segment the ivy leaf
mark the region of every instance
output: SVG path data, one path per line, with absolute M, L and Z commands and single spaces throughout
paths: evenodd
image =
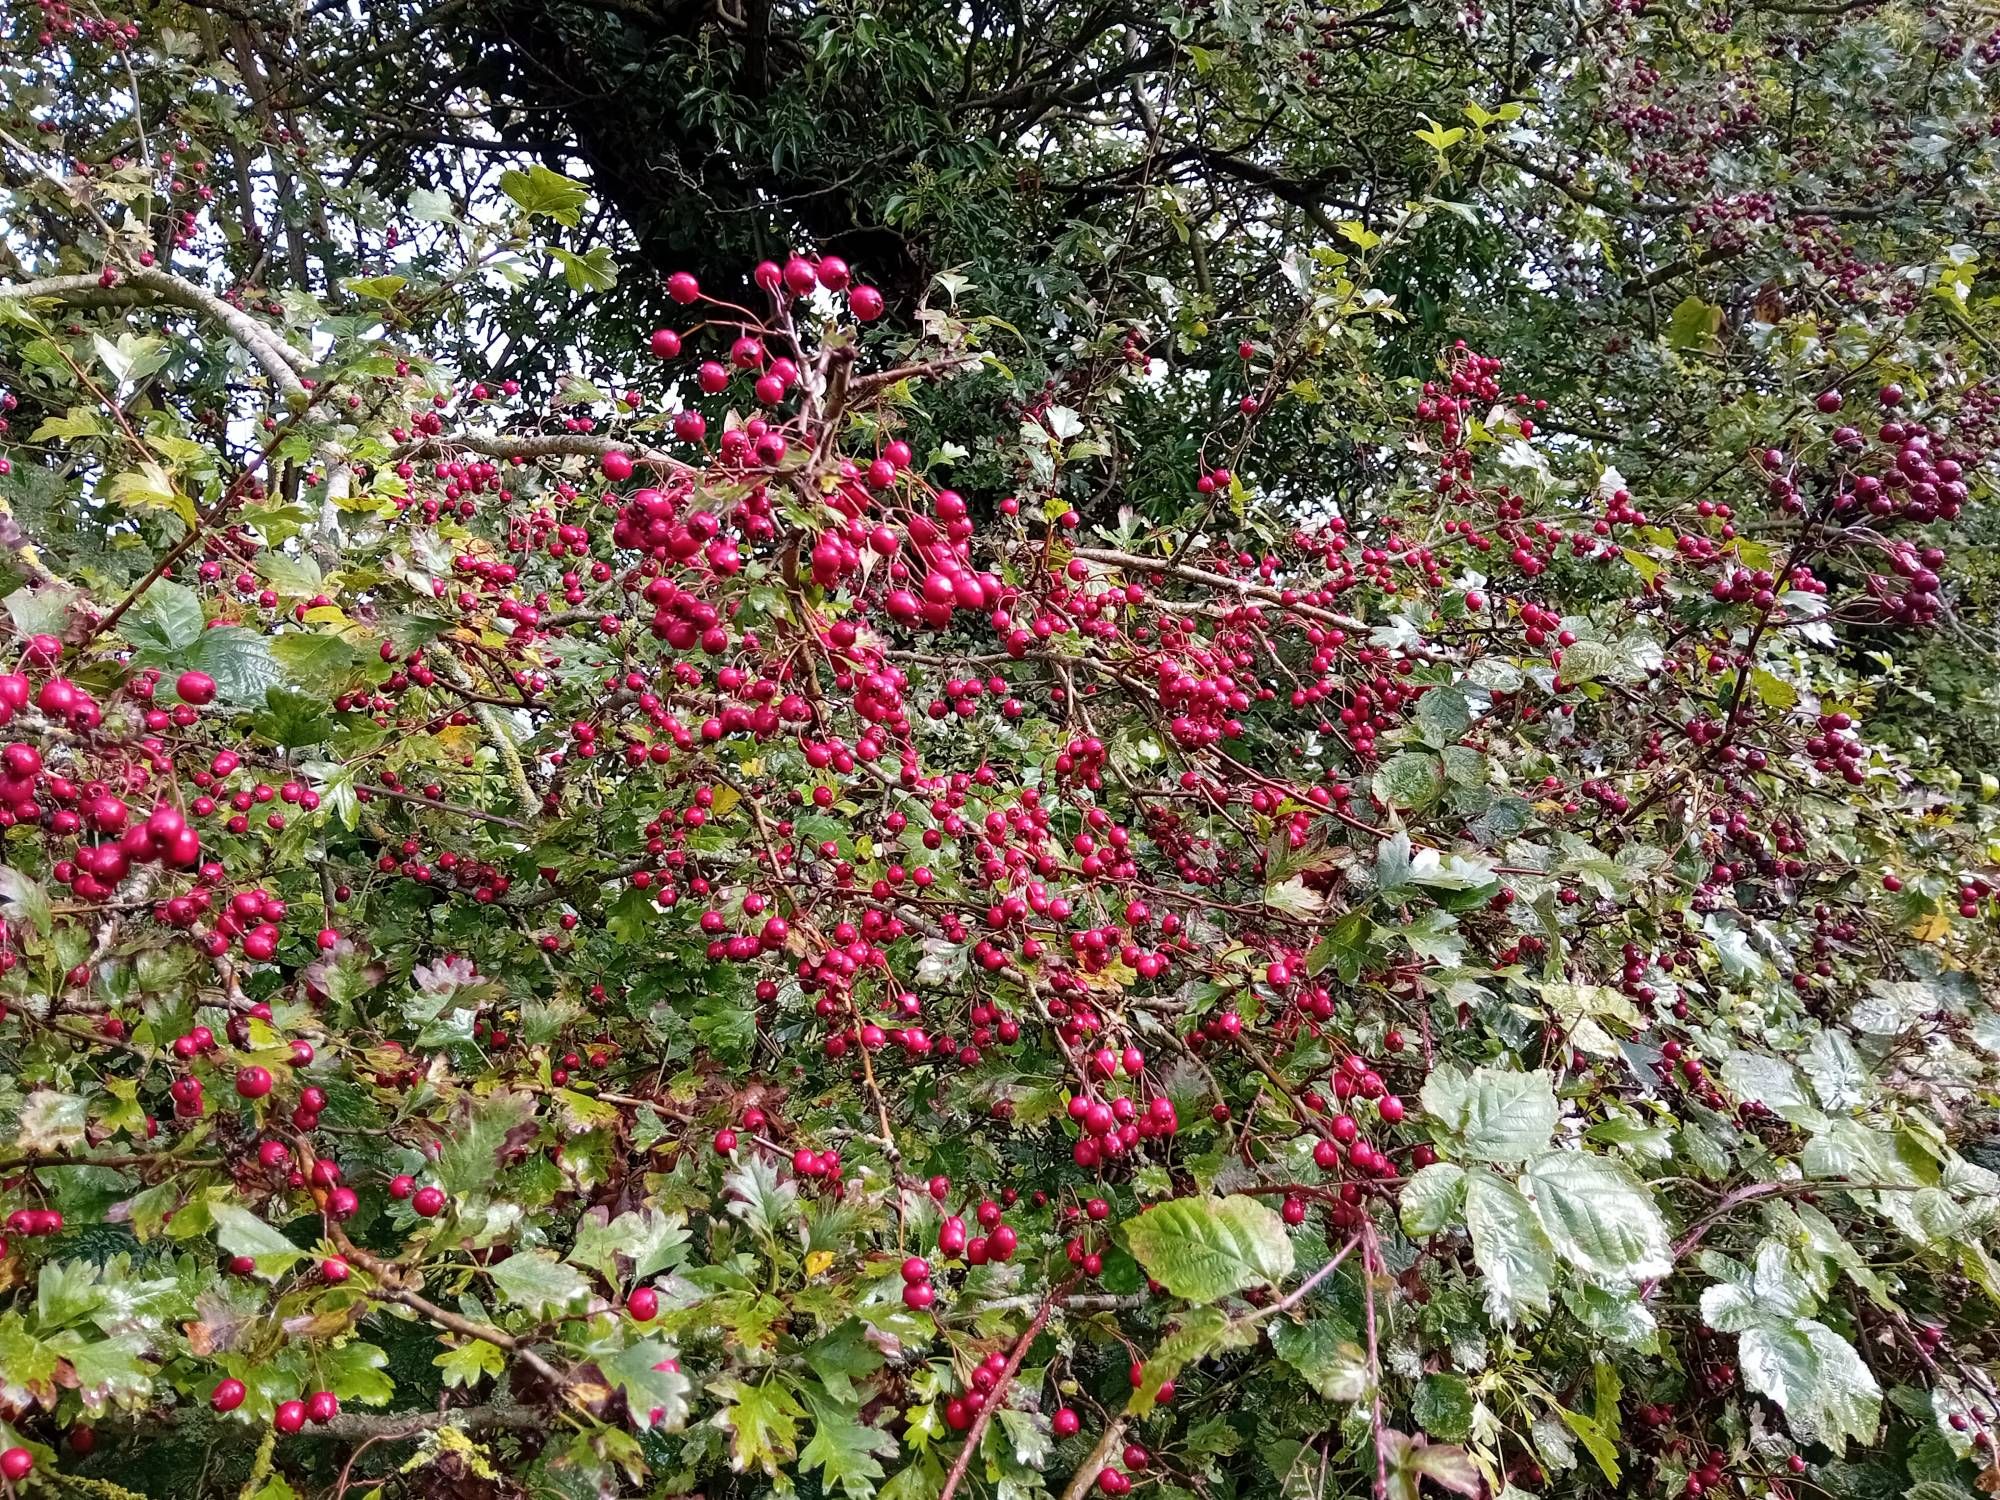
M 495 1287 L 509 1303 L 536 1315 L 563 1312 L 588 1295 L 588 1286 L 575 1268 L 558 1260 L 549 1252 L 538 1250 L 518 1250 L 491 1270 L 491 1278 Z
M 1526 1312 L 1548 1312 L 1555 1268 L 1554 1250 L 1528 1199 L 1510 1182 L 1487 1169 L 1470 1172 L 1466 1184 L 1466 1215 L 1475 1261 L 1483 1277 L 1486 1307 L 1490 1315 L 1502 1323 L 1515 1323 Z
M 1245 1195 L 1219 1199 L 1178 1199 L 1151 1207 L 1124 1225 L 1126 1245 L 1151 1277 L 1175 1296 L 1194 1302 L 1211 1302 L 1254 1285 L 1279 1283 L 1291 1274 L 1295 1260 L 1292 1244 L 1279 1214 Z
M 1458 1152 L 1470 1159 L 1486 1161 L 1520 1161 L 1548 1150 L 1557 1118 L 1557 1107 L 1550 1076 L 1546 1071 L 1520 1072 L 1483 1065 L 1469 1074 L 1449 1064 L 1433 1070 L 1419 1095 L 1424 1109 L 1458 1137 Z
M 857 1420 L 858 1411 L 829 1401 L 812 1401 L 814 1432 L 799 1458 L 800 1468 L 821 1470 L 823 1490 L 830 1492 L 836 1487 L 851 1500 L 869 1500 L 885 1471 L 878 1458 L 895 1456 L 899 1449 L 895 1439 L 879 1427 L 866 1425 Z
M 1668 1276 L 1673 1264 L 1667 1226 L 1646 1188 L 1617 1161 L 1585 1151 L 1556 1151 L 1532 1160 L 1521 1180 L 1552 1243 L 1562 1257 L 1592 1279 L 1615 1286 Z
M 799 1421 L 806 1413 L 780 1380 L 771 1377 L 762 1385 L 751 1385 L 732 1377 L 723 1377 L 709 1387 L 724 1403 L 711 1422 L 729 1435 L 731 1469 L 740 1473 L 755 1468 L 773 1477 L 796 1450 Z

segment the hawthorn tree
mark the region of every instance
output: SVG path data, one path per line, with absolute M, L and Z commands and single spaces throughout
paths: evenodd
M 1812 32 L 1769 16 L 1623 91 L 1596 92 L 1645 17 L 1601 16 L 1568 89 L 1531 58 L 1444 124 L 1409 110 L 1396 200 L 1217 239 L 1258 293 L 1225 309 L 1209 286 L 1140 316 L 1114 276 L 1084 326 L 1025 319 L 989 278 L 846 263 L 825 223 L 720 285 L 706 263 L 580 325 L 598 375 L 478 366 L 471 325 L 561 296 L 605 294 L 639 240 L 588 233 L 616 188 L 597 161 L 517 161 L 482 189 L 353 200 L 353 228 L 277 205 L 317 254 L 248 259 L 231 221 L 337 175 L 337 115 L 243 132 L 198 10 L 113 18 L 46 4 L 6 105 L 10 278 L 0 286 L 7 671 L 0 673 L 0 1481 L 37 1494 L 838 1494 L 846 1500 L 1344 1494 L 1958 1495 L 1995 1487 L 1999 1016 L 1994 1000 L 1993 626 L 1986 575 L 2000 404 L 1984 370 L 1999 323 L 1978 273 L 1991 41 L 1901 9 Z M 1487 194 L 1518 244 L 1571 245 L 1451 330 L 1408 307 L 1460 192 Z M 1772 133 L 1730 72 L 1811 58 L 1794 118 L 1876 120 L 1866 141 Z M 1670 223 L 1704 241 L 1625 284 L 1614 226 Z M 1741 262 L 1763 280 L 1608 329 L 1678 278 Z M 1256 54 L 1164 27 L 1181 63 L 1252 69 Z M 255 146 L 239 202 L 202 194 L 208 168 Z M 1880 116 L 1925 67 L 1926 134 Z M 170 130 L 148 93 L 182 78 Z

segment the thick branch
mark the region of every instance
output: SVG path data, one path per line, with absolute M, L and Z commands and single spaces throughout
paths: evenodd
M 67 301 L 105 303 L 126 288 L 153 293 L 159 300 L 188 309 L 221 324 L 288 397 L 307 395 L 298 375 L 312 367 L 310 360 L 246 313 L 194 283 L 157 267 L 139 267 L 119 272 L 121 286 L 105 287 L 98 276 L 90 274 L 48 277 L 31 281 L 0 285 L 0 301 L 57 298 Z

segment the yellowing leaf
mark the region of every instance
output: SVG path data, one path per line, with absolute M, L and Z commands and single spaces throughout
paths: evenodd
M 1951 930 L 1951 922 L 1947 916 L 1940 914 L 1932 914 L 1921 919 L 1912 925 L 1908 931 L 1919 941 L 1927 943 L 1938 943 L 1948 936 Z

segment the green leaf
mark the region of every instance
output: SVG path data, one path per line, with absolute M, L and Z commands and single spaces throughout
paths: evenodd
M 659 1271 L 681 1263 L 689 1236 L 683 1215 L 650 1208 L 626 1211 L 608 1222 L 599 1216 L 602 1210 L 584 1216 L 579 1223 L 575 1242 L 567 1258 L 573 1263 L 598 1272 L 611 1285 L 642 1282 Z M 630 1269 L 621 1273 L 620 1260 L 630 1262 Z
M 109 493 L 113 500 L 130 509 L 170 511 L 192 529 L 198 519 L 193 503 L 180 492 L 168 472 L 158 463 L 147 461 L 134 470 L 119 474 L 110 482 Z
M 1470 703 L 1462 689 L 1448 685 L 1429 689 L 1418 701 L 1414 720 L 1425 745 L 1439 750 L 1458 741 L 1472 724 Z
M 443 1384 L 449 1388 L 474 1388 L 485 1378 L 496 1378 L 504 1374 L 506 1369 L 505 1355 L 498 1347 L 480 1339 L 469 1339 L 464 1343 L 445 1351 L 433 1360 L 433 1364 L 442 1371 Z
M 1447 780 L 1443 763 L 1437 755 L 1426 751 L 1404 751 L 1391 758 L 1376 771 L 1372 781 L 1373 794 L 1386 805 L 1404 810 L 1421 811 L 1435 805 L 1445 793 Z
M 306 1254 L 277 1230 L 244 1208 L 227 1202 L 210 1204 L 209 1212 L 214 1225 L 218 1242 L 226 1253 L 251 1257 L 260 1276 L 273 1280 Z
M 395 1393 L 394 1382 L 385 1372 L 389 1357 L 381 1348 L 358 1339 L 351 1339 L 320 1356 L 319 1365 L 322 1381 L 343 1401 L 355 1401 L 372 1405 L 385 1405 L 391 1401 Z
M 150 1341 L 145 1334 L 134 1331 L 80 1344 L 68 1350 L 66 1355 L 77 1383 L 78 1393 L 88 1411 L 97 1412 L 113 1405 L 130 1405 L 143 1401 L 152 1394 L 152 1367 L 145 1361 Z
M 1242 1195 L 1219 1199 L 1178 1199 L 1151 1207 L 1124 1225 L 1125 1244 L 1151 1277 L 1175 1296 L 1194 1302 L 1210 1302 L 1254 1285 L 1277 1284 L 1290 1275 L 1295 1261 L 1292 1244 L 1280 1215 L 1254 1199 Z
M 275 591 L 285 597 L 310 597 L 323 591 L 324 581 L 318 565 L 309 557 L 297 556 L 276 550 L 267 550 L 258 556 L 255 566 L 256 573 Z
M 1561 680 L 1566 684 L 1577 685 L 1620 676 L 1626 661 L 1625 655 L 1610 643 L 1592 639 L 1582 639 L 1563 649 L 1560 667 Z
M 152 585 L 127 615 L 123 626 L 126 636 L 136 644 L 166 653 L 182 651 L 203 636 L 206 620 L 200 600 L 191 589 L 172 580 L 162 579 Z
M 599 244 L 581 255 L 554 246 L 548 247 L 551 255 L 562 267 L 566 280 L 571 289 L 579 292 L 608 290 L 616 284 L 618 272 L 612 253 L 608 247 Z
M 1448 1442 L 1461 1442 L 1470 1437 L 1475 1404 L 1469 1383 L 1463 1376 L 1449 1373 L 1434 1373 L 1425 1376 L 1412 1394 L 1412 1415 L 1419 1427 L 1432 1438 Z
M 526 170 L 511 168 L 503 172 L 500 181 L 501 190 L 530 217 L 545 216 L 573 228 L 580 222 L 580 210 L 589 199 L 588 189 L 582 184 L 539 163 L 535 163 Z
M 1466 1193 L 1466 1171 L 1453 1163 L 1437 1162 L 1420 1169 L 1404 1186 L 1399 1196 L 1399 1217 L 1405 1233 L 1413 1238 L 1422 1238 L 1438 1233 L 1462 1220 Z
M 452 199 L 446 193 L 418 186 L 409 193 L 406 200 L 406 208 L 412 217 L 422 222 L 443 223 L 451 222 L 457 217 Z
M 835 1400 L 851 1403 L 857 1399 L 856 1382 L 865 1379 L 883 1366 L 885 1358 L 868 1339 L 866 1326 L 857 1318 L 849 1318 L 805 1351 L 805 1359 Z
M 44 1262 L 37 1277 L 36 1316 L 41 1327 L 46 1330 L 80 1322 L 103 1302 L 105 1294 L 98 1284 L 98 1268 L 89 1261 L 52 1261 Z
M 589 1289 L 581 1274 L 573 1267 L 559 1261 L 550 1252 L 538 1250 L 516 1250 L 510 1257 L 493 1268 L 490 1274 L 494 1287 L 510 1303 L 534 1314 L 561 1313 L 588 1296 Z
M 1366 1400 L 1371 1386 L 1366 1352 L 1346 1331 L 1326 1319 L 1305 1323 L 1282 1322 L 1270 1332 L 1273 1346 L 1280 1359 L 1299 1373 L 1322 1397 L 1339 1403 Z
M 1843 1451 L 1848 1437 L 1868 1446 L 1875 1441 L 1881 1402 L 1880 1386 L 1851 1344 L 1825 1325 L 1808 1317 L 1788 1323 L 1774 1320 L 1753 1326 L 1740 1334 L 1738 1362 L 1745 1385 L 1778 1403 L 1797 1437 Z
M 821 1471 L 823 1491 L 839 1490 L 851 1500 L 869 1500 L 885 1472 L 879 1458 L 895 1456 L 899 1448 L 894 1438 L 880 1427 L 860 1423 L 857 1410 L 829 1401 L 812 1401 L 813 1436 L 798 1457 L 801 1469 Z
M 1721 326 L 1723 310 L 1691 294 L 1677 305 L 1670 316 L 1665 335 L 1668 346 L 1675 350 L 1707 350 L 1715 345 L 1717 332 Z
M 1143 1367 L 1141 1382 L 1128 1399 L 1127 1412 L 1137 1418 L 1146 1418 L 1154 1409 L 1160 1390 L 1167 1381 L 1176 1379 L 1186 1366 L 1229 1348 L 1240 1347 L 1254 1341 L 1258 1335 L 1252 1325 L 1233 1320 L 1219 1308 L 1207 1306 L 1192 1309 L 1154 1349 Z
M 640 943 L 658 915 L 658 909 L 645 891 L 628 886 L 606 912 L 605 922 L 607 931 L 617 943 L 628 945 Z
M 450 1131 L 436 1167 L 437 1183 L 453 1197 L 473 1197 L 484 1193 L 496 1177 L 509 1134 L 534 1118 L 536 1111 L 535 1100 L 527 1094 L 499 1093 L 473 1103 L 464 1117 Z
M 1421 1092 L 1422 1107 L 1458 1138 L 1458 1154 L 1477 1161 L 1519 1161 L 1540 1154 L 1549 1147 L 1558 1114 L 1551 1078 L 1547 1071 L 1519 1072 L 1484 1065 L 1468 1075 L 1453 1065 L 1433 1069 Z
M 282 686 L 272 686 L 267 692 L 264 710 L 255 717 L 254 726 L 257 733 L 285 748 L 300 748 L 324 743 L 334 732 L 325 697 Z
M 806 1413 L 779 1379 L 767 1377 L 763 1385 L 751 1385 L 733 1377 L 723 1377 L 709 1387 L 725 1403 L 711 1423 L 729 1435 L 730 1465 L 738 1473 L 754 1468 L 772 1477 L 796 1450 L 799 1420 Z
M 658 1338 L 647 1338 L 630 1345 L 600 1365 L 613 1384 L 625 1391 L 629 1410 L 643 1427 L 671 1432 L 684 1429 L 689 1413 L 688 1396 L 692 1386 L 687 1376 L 676 1368 L 662 1368 L 672 1361 L 673 1351 Z
M 1798 1060 L 1825 1110 L 1839 1111 L 1855 1109 L 1867 1099 L 1870 1081 L 1869 1070 L 1843 1032 L 1827 1029 L 1817 1034 Z
M 740 993 L 733 989 L 725 990 L 719 988 L 705 991 L 696 1001 L 693 1013 L 687 1017 L 687 1025 L 709 1052 L 722 1062 L 746 1060 L 756 1043 L 756 1010 L 742 1002 Z
M 46 417 L 30 435 L 29 442 L 37 444 L 55 439 L 76 440 L 103 435 L 103 429 L 93 408 L 79 406 L 71 408 L 63 415 Z
M 337 686 L 349 675 L 361 659 L 354 648 L 337 636 L 306 631 L 292 631 L 270 638 L 268 649 L 288 677 L 302 687 L 328 689 Z
M 1562 1257 L 1593 1280 L 1620 1286 L 1669 1275 L 1673 1263 L 1666 1224 L 1646 1188 L 1620 1163 L 1585 1150 L 1551 1152 L 1530 1162 L 1522 1181 L 1551 1242 Z
M 1481 1274 L 1488 1313 L 1500 1322 L 1512 1323 L 1528 1312 L 1546 1312 L 1549 1308 L 1555 1268 L 1554 1250 L 1530 1203 L 1511 1182 L 1486 1169 L 1470 1172 L 1466 1184 L 1466 1217 L 1476 1264 Z
M 1719 1072 L 1724 1086 L 1745 1103 L 1759 1103 L 1788 1119 L 1799 1109 L 1812 1110 L 1812 1105 L 1793 1067 L 1782 1059 L 1738 1049 L 1724 1057 Z
M 391 274 L 368 278 L 345 278 L 341 284 L 346 290 L 357 297 L 386 302 L 392 301 L 408 283 L 405 277 Z M 417 193 L 412 193 L 413 204 Z M 419 188 L 418 193 L 427 191 Z
M 796 1218 L 798 1207 L 798 1188 L 796 1182 L 780 1178 L 774 1166 L 760 1153 L 751 1156 L 724 1178 L 724 1191 L 729 1213 L 747 1223 L 761 1238 L 773 1239 Z
M 176 653 L 170 665 L 178 670 L 201 670 L 216 680 L 219 701 L 236 707 L 262 707 L 268 687 L 283 682 L 283 671 L 270 653 L 265 637 L 240 626 L 221 626 L 203 631 L 192 645 Z
M 1611 1484 L 1617 1485 L 1621 1472 L 1617 1459 L 1616 1445 L 1598 1422 L 1592 1417 L 1558 1406 L 1556 1411 L 1564 1423 L 1585 1447 Z
M 0 914 L 17 927 L 32 927 L 40 937 L 47 938 L 51 930 L 53 917 L 51 902 L 45 887 L 38 881 L 10 866 L 0 866 Z

